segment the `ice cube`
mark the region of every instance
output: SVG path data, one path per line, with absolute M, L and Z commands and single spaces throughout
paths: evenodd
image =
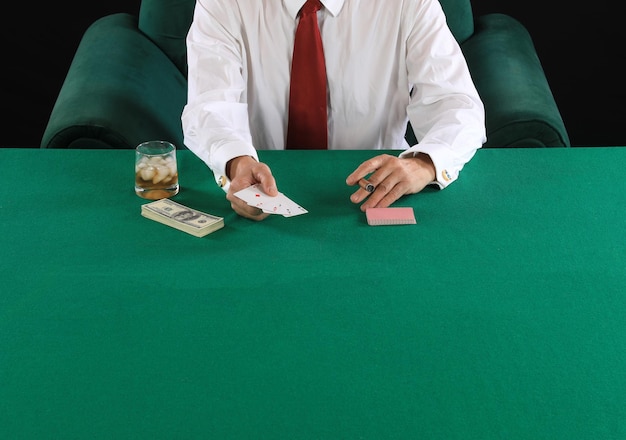
M 156 167 L 156 172 L 153 178 L 153 183 L 155 184 L 160 182 L 161 181 L 166 179 L 169 175 L 170 174 L 169 167 L 162 165 L 160 165 Z
M 153 179 L 157 170 L 155 168 L 151 166 L 148 166 L 140 170 L 141 177 L 143 180 L 148 181 Z

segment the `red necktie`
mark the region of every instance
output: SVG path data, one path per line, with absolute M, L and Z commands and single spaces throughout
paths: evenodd
M 296 32 L 291 70 L 291 76 L 288 125 L 286 148 L 291 149 L 326 149 L 328 133 L 327 124 L 327 96 L 326 73 L 322 42 L 317 19 L 317 12 L 322 6 L 319 0 L 307 0 L 300 12 L 300 18 Z

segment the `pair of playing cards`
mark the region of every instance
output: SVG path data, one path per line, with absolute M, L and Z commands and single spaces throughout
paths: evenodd
M 243 200 L 249 205 L 261 209 L 266 213 L 283 215 L 285 218 L 307 213 L 308 211 L 281 193 L 276 196 L 270 196 L 263 192 L 259 184 L 256 184 L 234 193 L 235 195 Z

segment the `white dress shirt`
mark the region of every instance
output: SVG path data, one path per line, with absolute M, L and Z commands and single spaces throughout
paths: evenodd
M 328 149 L 399 149 L 402 157 L 424 152 L 431 157 L 436 168 L 436 183 L 442 188 L 457 179 L 459 172 L 486 140 L 483 105 L 473 83 L 460 48 L 446 25 L 445 17 L 438 0 L 322 0 L 324 7 L 317 14 L 324 47 L 328 82 Z M 217 182 L 226 190 L 230 184 L 224 176 L 227 162 L 236 156 L 249 155 L 258 159 L 257 149 L 284 149 L 287 125 L 291 60 L 298 12 L 306 0 L 198 0 L 187 40 L 188 54 L 188 100 L 182 115 L 185 145 L 207 164 L 214 173 Z M 418 145 L 410 146 L 403 139 L 409 119 L 418 140 Z

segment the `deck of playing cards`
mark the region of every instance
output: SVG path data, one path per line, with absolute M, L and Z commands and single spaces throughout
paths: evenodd
M 366 216 L 368 224 L 373 226 L 378 225 L 391 225 L 412 224 L 416 224 L 416 220 L 414 215 L 413 208 L 409 207 L 390 207 L 386 208 L 370 208 L 366 209 Z
M 290 217 L 307 213 L 308 211 L 300 206 L 280 192 L 277 196 L 270 196 L 263 192 L 259 184 L 256 184 L 234 193 L 235 195 L 243 200 L 249 205 L 263 210 L 264 212 L 272 214 L 279 214 L 285 217 Z
M 223 227 L 224 223 L 223 218 L 192 209 L 169 199 L 164 198 L 141 206 L 141 215 L 145 217 L 198 237 L 202 237 Z

